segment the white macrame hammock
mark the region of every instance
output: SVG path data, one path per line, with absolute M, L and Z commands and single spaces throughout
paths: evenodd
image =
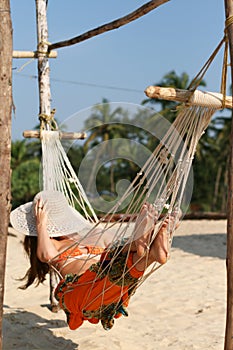
M 160 218 L 151 239 L 152 243 L 163 221 L 172 215 L 176 220 L 168 228 L 169 249 L 170 249 L 174 230 L 180 215 L 180 211 L 197 144 L 216 110 L 222 108 L 222 96 L 216 96 L 210 93 L 203 93 L 199 91 L 195 91 L 188 105 L 181 105 L 177 117 L 143 167 L 120 200 L 105 217 L 99 220 L 92 207 L 79 180 L 72 167 L 60 140 L 58 131 L 42 131 L 41 136 L 42 141 L 43 169 L 43 189 L 61 191 L 66 197 L 70 205 L 74 207 L 77 203 L 88 221 L 93 223 L 93 228 L 83 237 L 81 232 L 79 238 L 73 245 L 77 245 L 88 242 L 89 238 L 93 240 L 93 232 L 98 231 L 98 235 L 94 235 L 96 240 L 94 245 L 98 246 L 102 235 L 112 232 L 112 246 L 118 242 L 134 242 L 134 216 L 128 214 L 138 213 L 143 203 L 148 201 L 153 204 Z M 127 198 L 131 199 L 126 211 L 117 222 L 111 222 L 111 218 L 118 212 L 121 205 Z M 155 262 L 146 271 L 137 283 L 137 288 L 153 272 L 161 265 Z M 118 250 L 116 257 L 112 258 L 111 264 L 114 265 L 114 260 L 120 252 Z M 124 272 L 121 277 L 123 284 L 124 278 Z

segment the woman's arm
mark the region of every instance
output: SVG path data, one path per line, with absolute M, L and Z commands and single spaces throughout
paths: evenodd
M 38 259 L 42 262 L 47 262 L 59 253 L 49 236 L 47 232 L 47 227 L 46 229 L 47 222 L 46 203 L 43 203 L 41 199 L 38 199 L 37 204 L 36 202 L 35 208 L 36 224 L 38 241 L 37 246 L 37 255 Z

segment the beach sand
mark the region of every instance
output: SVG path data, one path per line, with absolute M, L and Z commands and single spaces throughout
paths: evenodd
M 106 332 L 100 324 L 92 325 L 87 322 L 78 330 L 72 331 L 67 327 L 63 310 L 53 314 L 49 309 L 49 293 L 48 282 L 38 287 L 31 286 L 26 290 L 17 289 L 22 283 L 17 280 L 24 275 L 28 266 L 28 262 L 24 254 L 22 244 L 22 236 L 10 231 L 8 239 L 5 287 L 3 330 L 3 350 L 17 350 L 36 349 L 51 350 L 55 349 L 104 350 L 140 350 L 164 350 L 168 349 L 177 350 L 222 350 L 224 343 L 226 308 L 226 269 L 225 265 L 226 247 L 226 220 L 211 221 L 213 220 L 188 221 L 184 220 L 175 234 L 171 256 L 168 263 L 153 273 L 137 291 L 132 298 L 128 309 L 130 317 L 122 317 L 116 321 L 112 330 Z

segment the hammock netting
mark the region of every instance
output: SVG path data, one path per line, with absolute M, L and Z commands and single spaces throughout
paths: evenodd
M 153 204 L 159 219 L 149 242 L 149 246 L 152 244 L 165 219 L 169 222 L 167 230 L 169 249 L 171 248 L 173 234 L 182 212 L 182 201 L 185 195 L 185 191 L 190 174 L 192 163 L 198 142 L 208 125 L 213 115 L 219 107 L 215 105 L 210 96 L 208 103 L 203 106 L 195 105 L 181 105 L 176 118 L 167 131 L 156 148 L 127 189 L 122 197 L 112 209 L 99 220 L 92 207 L 79 180 L 72 167 L 60 140 L 58 131 L 42 131 L 41 136 L 43 160 L 42 164 L 43 170 L 43 189 L 63 192 L 72 208 L 78 206 L 87 221 L 88 232 L 77 232 L 72 245 L 67 251 L 74 249 L 78 246 L 90 244 L 97 247 L 103 245 L 103 238 L 107 237 L 112 243 L 106 248 L 107 253 L 111 254 L 111 261 L 106 267 L 104 261 L 95 264 L 96 278 L 100 279 L 118 264 L 124 250 L 124 255 L 129 255 L 130 248 L 135 239 L 134 221 L 135 216 L 129 214 L 139 212 L 143 203 L 148 202 Z M 161 265 L 155 262 L 149 267 L 139 279 L 131 281 L 130 296 L 142 282 Z M 129 269 L 125 266 L 122 273 L 115 276 L 115 282 L 118 286 L 122 286 L 122 293 L 114 306 L 121 305 L 121 299 L 124 292 L 124 287 L 128 277 Z M 129 197 L 130 201 L 125 212 L 117 222 L 111 220 Z M 75 276 L 71 277 L 69 283 L 75 285 L 79 270 Z M 83 261 L 82 269 L 90 258 L 88 254 Z M 108 286 L 103 286 L 100 295 L 106 293 Z M 86 309 L 92 301 L 88 300 L 82 309 Z M 89 287 L 90 293 L 95 281 L 91 281 Z M 107 311 L 107 306 L 103 305 L 101 313 Z M 127 245 L 127 252 L 123 249 Z M 173 220 L 169 220 L 172 216 Z

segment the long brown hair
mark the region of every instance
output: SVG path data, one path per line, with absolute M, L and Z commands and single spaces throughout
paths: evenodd
M 49 271 L 49 269 L 50 269 L 48 264 L 40 261 L 37 257 L 37 237 L 31 236 L 25 236 L 24 242 L 23 245 L 30 262 L 30 266 L 25 275 L 21 280 L 22 281 L 26 281 L 25 285 L 21 286 L 20 289 L 26 289 L 35 282 L 37 286 L 45 281 L 46 277 L 46 275 Z

